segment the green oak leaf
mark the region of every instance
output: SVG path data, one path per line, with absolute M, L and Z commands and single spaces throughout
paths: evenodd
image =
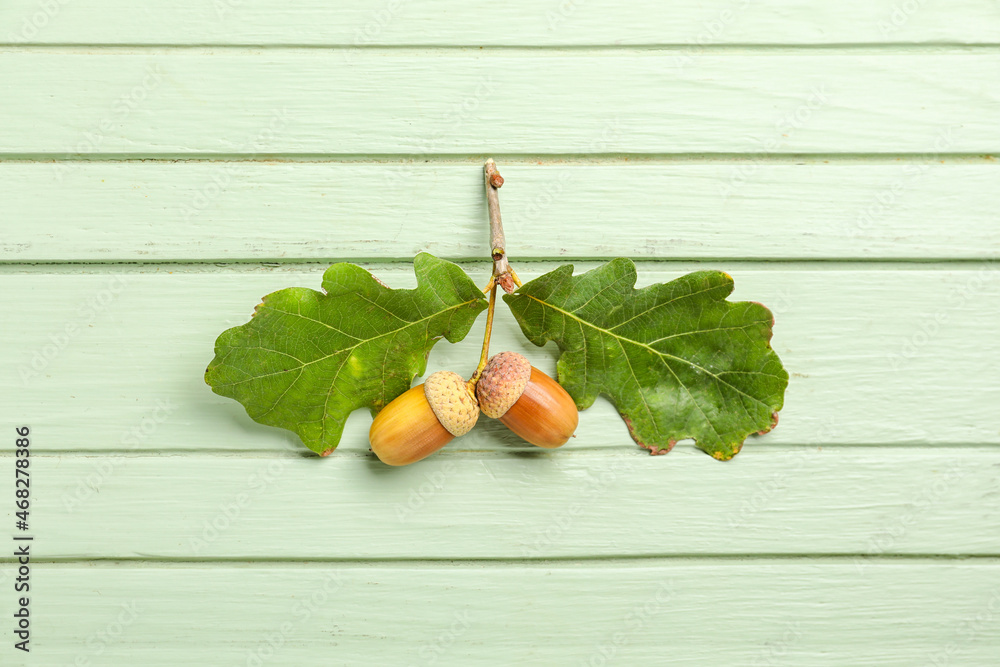
M 540 347 L 551 339 L 559 346 L 558 379 L 582 410 L 591 406 L 600 393 L 610 398 L 627 424 L 633 440 L 653 453 L 666 453 L 680 439 L 693 438 L 701 449 L 723 461 L 737 454 L 748 434 L 768 431 L 775 424 L 789 377 L 769 343 L 773 324 L 772 312 L 757 302 L 726 302 L 734 287 L 731 275 L 716 271 L 698 271 L 666 283 L 635 289 L 636 271 L 633 261 L 621 257 L 576 277 L 568 264 L 523 285 L 513 294 L 503 296 L 528 339 Z
M 306 288 L 286 288 L 265 296 L 249 322 L 223 332 L 216 341 L 214 358 L 207 368 L 205 379 L 215 393 L 238 400 L 254 421 L 294 431 L 308 448 L 324 456 L 332 452 L 339 443 L 348 414 L 359 408 L 369 407 L 373 414 L 409 388 L 414 377 L 425 372 L 428 353 L 441 336 L 454 343 L 465 338 L 479 313 L 488 306 L 484 295 L 472 280 L 456 265 L 422 252 L 413 259 L 418 286 L 411 290 L 389 289 L 363 268 L 346 262 L 333 265 L 324 273 L 322 286 L 326 294 Z

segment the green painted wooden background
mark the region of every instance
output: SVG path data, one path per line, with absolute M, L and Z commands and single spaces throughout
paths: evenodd
M 3 530 L 13 532 L 13 426 L 33 427 L 32 653 L 12 649 L 13 566 L 9 553 L 0 567 L 0 665 L 1000 665 L 1000 225 L 1000 4 L 986 0 L 707 1 L 519 0 L 488 4 L 450 0 L 214 0 L 5 0 L 0 7 L 0 271 Z M 482 160 L 494 155 L 507 182 L 500 194 L 512 259 L 524 279 L 570 260 L 581 270 L 620 254 L 638 259 L 641 282 L 663 281 L 699 267 L 723 268 L 736 278 L 736 299 L 761 300 L 776 312 L 774 346 L 792 374 L 780 426 L 723 464 L 682 443 L 666 457 L 639 451 L 606 400 L 582 414 L 578 438 L 559 452 L 534 451 L 489 421 L 426 462 L 402 470 L 384 468 L 367 450 L 368 414 L 353 415 L 340 450 L 325 460 L 308 455 L 290 434 L 251 423 L 239 405 L 212 394 L 201 380 L 218 332 L 245 321 L 261 295 L 292 284 L 317 288 L 323 268 L 336 259 L 360 262 L 395 287 L 413 285 L 409 259 L 421 249 L 460 262 L 483 283 L 489 270 Z M 469 368 L 477 357 L 482 321 L 464 343 L 436 347 L 427 370 Z M 551 373 L 557 352 L 528 346 L 502 309 L 494 349 L 516 349 Z

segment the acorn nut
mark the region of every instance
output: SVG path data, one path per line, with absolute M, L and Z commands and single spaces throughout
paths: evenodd
M 427 378 L 424 383 L 406 391 L 383 408 L 374 419 L 370 429 L 369 437 L 372 450 L 381 461 L 391 466 L 402 466 L 418 461 L 437 451 L 455 437 L 463 435 L 472 429 L 478 418 L 480 410 L 464 379 L 453 371 L 438 371 Z
M 488 362 L 477 384 L 476 392 L 482 412 L 489 417 L 498 419 L 523 439 L 538 447 L 555 448 L 565 444 L 578 426 L 578 411 L 573 400 L 561 385 L 531 364 L 523 355 L 509 351 L 496 354 Z

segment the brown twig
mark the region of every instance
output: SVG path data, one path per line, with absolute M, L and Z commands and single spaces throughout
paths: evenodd
M 486 161 L 484 168 L 489 217 L 491 254 L 494 264 L 492 276 L 486 291 L 496 283 L 506 292 L 511 293 L 522 284 L 510 266 L 507 258 L 505 249 L 506 245 L 499 204 L 498 190 L 503 184 L 504 180 L 497 170 L 495 161 L 491 158 Z
M 489 359 L 489 348 L 496 302 L 497 288 L 501 287 L 508 293 L 512 293 L 521 283 L 516 274 L 510 266 L 506 257 L 505 240 L 499 205 L 498 190 L 503 184 L 504 180 L 497 170 L 494 160 L 490 158 L 485 162 L 484 171 L 489 215 L 491 256 L 494 262 L 493 271 L 489 281 L 483 292 L 489 294 L 489 302 L 486 326 L 480 361 L 477 368 L 467 384 L 469 391 L 475 396 L 475 388 Z

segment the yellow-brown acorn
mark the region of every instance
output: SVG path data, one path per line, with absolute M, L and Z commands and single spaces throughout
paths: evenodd
M 524 356 L 514 352 L 501 352 L 489 360 L 477 384 L 477 395 L 482 412 L 489 417 L 498 419 L 523 439 L 538 447 L 555 448 L 565 444 L 577 428 L 579 415 L 574 401 L 558 383 L 546 374 L 532 366 Z
M 402 466 L 418 461 L 437 451 L 454 438 L 465 434 L 475 425 L 480 411 L 475 398 L 469 390 L 466 381 L 458 374 L 448 371 L 439 371 L 429 376 L 424 383 L 408 390 L 387 405 L 374 419 L 370 429 L 369 437 L 372 450 L 381 461 L 391 466 Z

